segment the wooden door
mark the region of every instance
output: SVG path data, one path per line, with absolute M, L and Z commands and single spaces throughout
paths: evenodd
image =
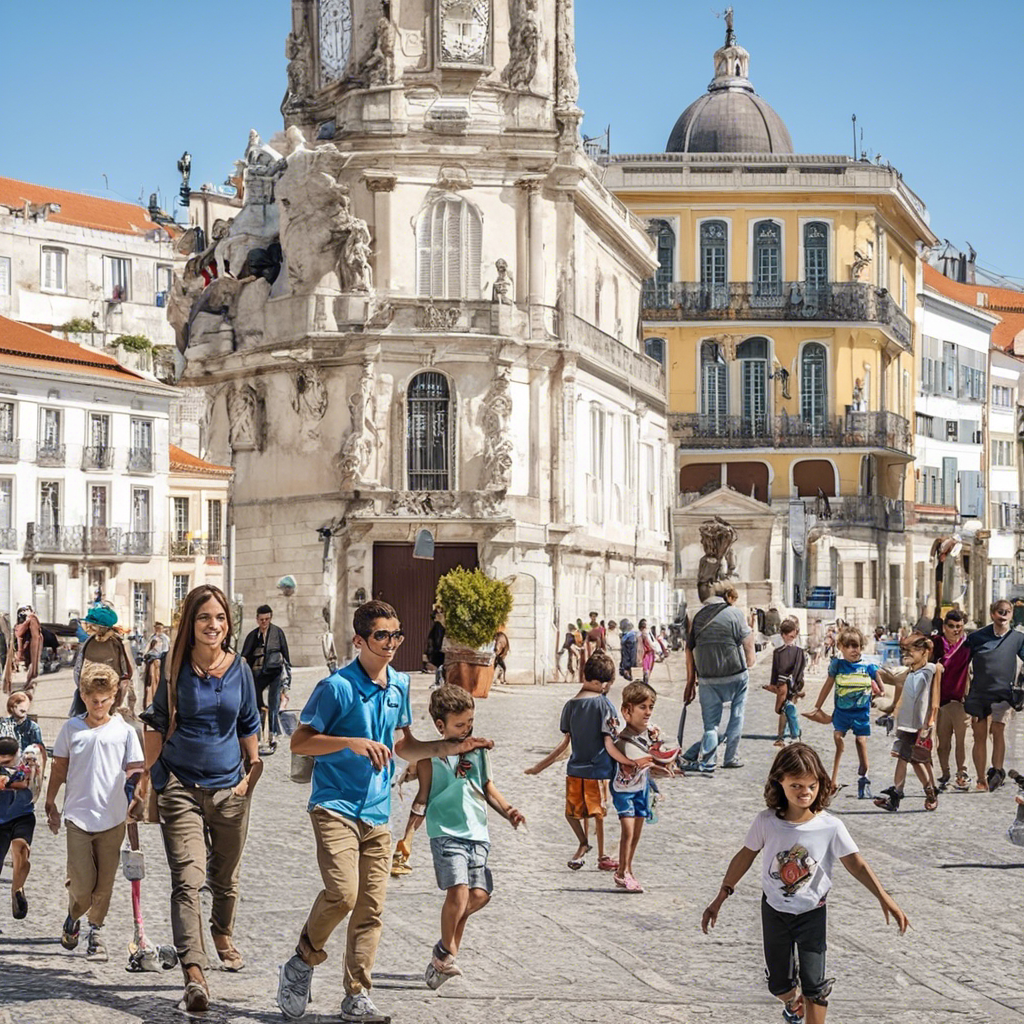
M 413 545 L 402 543 L 374 543 L 372 596 L 393 605 L 398 612 L 406 638 L 393 663 L 396 669 L 407 672 L 418 671 L 422 665 L 422 657 L 430 627 L 437 583 L 440 577 L 453 568 L 460 566 L 470 570 L 479 566 L 476 544 L 435 544 L 435 557 L 431 560 L 412 558 Z

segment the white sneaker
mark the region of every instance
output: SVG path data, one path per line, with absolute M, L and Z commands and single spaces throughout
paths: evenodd
M 366 992 L 359 993 L 347 995 L 341 1004 L 340 1013 L 341 1020 L 351 1022 L 361 1022 L 361 1024 L 390 1024 L 391 1016 L 380 1013 Z

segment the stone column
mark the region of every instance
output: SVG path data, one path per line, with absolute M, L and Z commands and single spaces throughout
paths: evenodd
M 528 263 L 527 267 L 528 285 L 528 301 L 531 306 L 543 304 L 544 295 L 543 197 L 541 193 L 543 178 L 539 176 L 529 176 L 521 179 L 515 184 L 528 195 Z
M 392 242 L 390 235 L 391 194 L 396 186 L 397 178 L 395 174 L 367 170 L 363 175 L 363 180 L 366 187 L 374 196 L 374 251 L 376 282 L 376 291 L 380 294 L 390 293 L 394 287 L 391 278 L 391 260 Z

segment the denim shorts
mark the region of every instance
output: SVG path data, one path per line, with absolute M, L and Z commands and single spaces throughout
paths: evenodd
M 457 885 L 465 885 L 473 889 L 481 889 L 489 893 L 493 890 L 492 874 L 487 865 L 489 843 L 448 836 L 431 838 L 430 843 L 438 888 L 445 890 Z
M 851 709 L 843 709 L 835 706 L 832 717 L 832 727 L 835 732 L 843 734 L 852 729 L 855 737 L 869 736 L 871 731 L 870 726 L 870 707 Z
M 617 792 L 612 784 L 611 791 L 613 802 L 617 815 L 621 818 L 639 818 L 650 819 L 652 815 L 650 804 L 651 791 L 649 784 L 639 791 L 631 792 Z

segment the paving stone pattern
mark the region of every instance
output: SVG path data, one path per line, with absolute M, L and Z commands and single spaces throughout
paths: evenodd
M 558 741 L 558 713 L 572 686 L 503 689 L 479 704 L 476 732 L 496 739 L 493 763 L 498 786 L 528 817 L 528 828 L 517 833 L 492 815 L 493 901 L 470 923 L 459 961 L 465 973 L 435 993 L 426 989 L 421 976 L 438 932 L 440 904 L 424 834 L 417 836 L 411 875 L 391 881 L 373 999 L 398 1022 L 480 1024 L 671 1022 L 731 1024 L 780 1020 L 779 1006 L 765 991 L 760 943 L 758 865 L 754 865 L 709 937 L 699 931 L 700 915 L 759 808 L 775 730 L 772 696 L 758 689 L 769 671 L 764 659 L 754 671 L 741 752 L 744 768 L 664 782 L 659 821 L 645 830 L 634 867 L 647 892 L 638 896 L 614 890 L 610 874 L 596 871 L 596 850 L 578 874 L 565 867 L 574 845 L 563 815 L 564 764 L 532 778 L 522 772 Z M 943 795 L 937 813 L 926 813 L 916 780 L 897 815 L 856 800 L 856 766 L 851 745 L 835 805 L 872 867 L 910 916 L 913 928 L 903 938 L 885 924 L 877 902 L 840 868 L 830 900 L 829 973 L 838 976 L 829 1019 L 852 1024 L 975 1024 L 1024 1021 L 1020 902 L 1024 852 L 1008 844 L 1004 833 L 1014 814 L 1013 791 Z M 58 946 L 64 914 L 64 836 L 53 837 L 41 822 L 34 843 L 28 919 L 14 922 L 6 911 L 11 867 L 4 867 L 0 946 L 0 1024 L 179 1024 L 180 973 L 127 974 L 122 953 L 132 933 L 129 884 L 119 877 L 106 930 L 111 962 L 96 965 Z M 235 940 L 248 962 L 243 973 L 212 973 L 210 1024 L 261 1024 L 283 1020 L 274 1003 L 278 965 L 289 955 L 319 884 L 305 804 L 309 789 L 288 780 L 288 756 L 283 749 L 269 761 L 254 799 Z M 156 942 L 170 942 L 167 873 L 158 828 L 142 828 L 148 873 L 142 887 L 147 933 Z M 329 960 L 317 970 L 309 1023 L 334 1021 L 341 998 L 342 930 L 328 946 Z M 682 657 L 677 654 L 653 673 L 660 696 L 654 719 L 674 733 L 682 692 Z M 48 733 L 69 700 L 70 683 L 63 673 L 43 679 L 38 706 Z M 891 782 L 892 765 L 884 732 L 870 737 L 871 777 L 876 793 Z M 413 676 L 415 732 L 426 739 L 434 733 L 426 715 L 429 676 Z M 831 730 L 805 722 L 805 737 L 831 760 Z M 1011 724 L 1008 765 L 1022 765 L 1021 716 Z M 302 703 L 318 673 L 298 671 L 293 703 Z M 402 829 L 413 794 L 408 786 L 394 809 L 393 828 Z M 688 740 L 700 733 L 697 705 L 690 712 Z M 607 823 L 610 848 L 617 844 L 617 822 Z

